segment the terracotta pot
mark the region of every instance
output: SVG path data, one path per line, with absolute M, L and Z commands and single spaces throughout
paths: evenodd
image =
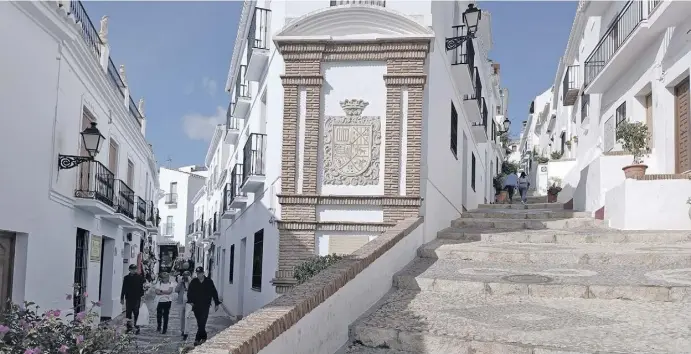
M 506 191 L 501 191 L 497 197 L 497 203 L 502 204 L 506 203 L 508 200 L 508 192 Z
M 622 170 L 624 171 L 626 179 L 627 178 L 632 178 L 644 176 L 648 167 L 649 166 L 641 164 L 637 164 L 635 165 L 631 165 L 623 167 Z
M 555 203 L 557 202 L 558 194 L 549 194 L 548 192 L 547 199 L 548 203 Z

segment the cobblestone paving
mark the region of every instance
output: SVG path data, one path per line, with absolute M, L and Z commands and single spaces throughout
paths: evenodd
M 182 308 L 179 304 L 174 303 L 170 310 L 168 330 L 166 334 L 157 333 L 156 328 L 156 306 L 151 295 L 148 295 L 146 304 L 149 310 L 149 325 L 141 327 L 140 334 L 136 336 L 139 351 L 154 354 L 171 354 L 180 353 L 183 349 L 192 347 L 197 329 L 196 321 L 193 315 L 189 318 L 190 323 L 188 327 L 189 331 L 189 335 L 186 341 L 182 341 L 181 330 L 181 322 Z M 206 328 L 209 339 L 221 331 L 233 324 L 232 320 L 227 315 L 220 307 L 218 311 L 214 312 L 212 306 Z

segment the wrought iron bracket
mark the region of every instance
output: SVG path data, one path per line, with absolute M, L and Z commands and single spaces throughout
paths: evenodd
M 66 169 L 70 169 L 75 167 L 79 165 L 84 162 L 91 161 L 94 159 L 86 156 L 62 155 L 60 154 L 58 157 L 58 170 Z
M 459 47 L 467 40 L 472 39 L 472 36 L 468 35 L 463 35 L 465 36 L 459 36 L 450 38 L 446 38 L 445 42 L 445 46 L 447 52 L 448 51 L 455 49 Z

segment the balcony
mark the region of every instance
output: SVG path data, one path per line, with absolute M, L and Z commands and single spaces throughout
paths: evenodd
M 126 231 L 143 231 L 145 227 L 135 223 L 135 208 L 138 208 L 134 192 L 123 180 L 115 180 L 115 196 L 114 200 L 115 214 L 102 216 L 104 218 L 111 219 L 110 221 L 122 227 Z
M 147 212 L 146 225 L 149 232 L 154 233 L 158 233 L 158 229 L 160 224 L 160 218 L 158 209 L 154 205 L 153 201 L 149 201 L 147 204 Z
M 250 81 L 259 81 L 265 69 L 268 62 L 270 41 L 269 35 L 270 19 L 271 11 L 267 9 L 256 7 L 248 33 L 247 44 L 247 75 L 246 79 Z
M 243 156 L 242 183 L 240 189 L 242 193 L 254 192 L 262 188 L 266 180 L 265 171 L 266 136 L 265 134 L 252 133 L 248 138 L 243 149 Z
M 130 95 L 129 102 L 129 112 L 132 117 L 139 126 L 143 125 L 142 124 L 143 117 L 139 110 L 139 109 L 137 105 L 134 101 L 132 97 Z
M 474 93 L 464 95 L 464 103 L 465 109 L 468 114 L 468 120 L 472 123 L 480 123 L 482 119 L 481 112 L 482 114 L 482 84 L 479 71 L 477 67 L 474 67 L 474 73 L 472 83 L 473 88 L 472 92 Z
M 606 30 L 584 64 L 584 81 L 586 94 L 598 94 L 605 93 L 635 62 L 642 52 L 648 49 L 654 40 L 659 38 L 668 27 L 673 27 L 683 22 L 691 9 L 691 2 L 686 1 L 654 0 L 635 1 L 631 0 L 624 4 L 622 10 L 618 13 L 613 22 Z
M 116 67 L 111 58 L 109 58 L 109 62 L 107 70 L 108 77 L 116 90 L 123 99 L 124 97 L 124 93 L 125 85 L 119 73 L 119 71 Z
M 218 212 L 214 212 L 213 222 L 213 226 L 212 237 L 216 237 L 220 236 L 221 232 L 221 218 Z
M 386 5 L 386 1 L 384 0 L 331 0 L 330 2 L 330 6 L 351 5 L 359 5 L 378 6 L 385 7 Z
M 563 81 L 562 94 L 562 100 L 564 106 L 572 106 L 576 101 L 578 97 L 580 86 L 578 73 L 579 65 L 572 65 L 567 67 L 565 73 Z
M 478 143 L 484 143 L 488 142 L 487 130 L 488 120 L 488 112 L 486 104 L 484 97 L 481 97 L 481 102 L 482 107 L 481 114 L 481 122 L 472 123 L 471 129 L 473 135 L 475 139 Z
M 247 194 L 243 192 L 241 188 L 244 176 L 243 173 L 243 164 L 236 164 L 232 171 L 231 175 L 230 190 L 230 208 L 237 209 L 241 209 L 245 207 L 248 201 Z
M 187 224 L 186 236 L 190 236 L 190 235 L 194 234 L 195 230 L 195 224 L 194 222 L 188 225 Z
M 143 198 L 137 196 L 136 199 L 136 210 L 135 221 L 139 224 L 143 226 L 146 226 L 146 221 L 147 205 Z
M 244 119 L 249 111 L 251 104 L 251 95 L 249 83 L 246 79 L 246 65 L 241 65 L 239 73 L 236 79 L 232 116 L 238 118 Z
M 100 162 L 96 161 L 87 161 L 77 167 L 77 184 L 75 190 L 75 198 L 76 196 L 75 206 L 97 215 L 113 213 L 114 199 L 114 174 Z
M 174 235 L 175 224 L 173 223 L 163 223 L 161 229 L 162 235 L 165 237 L 172 238 Z
M 234 109 L 234 104 L 232 101 L 229 105 L 226 116 L 226 134 L 224 142 L 227 144 L 235 144 L 242 128 L 241 119 L 233 116 L 232 113 Z
M 177 193 L 166 193 L 164 199 L 164 203 L 167 205 L 172 206 L 176 206 L 178 201 L 178 197 Z
M 474 91 L 473 83 L 475 66 L 475 52 L 474 45 L 472 40 L 467 40 L 459 47 L 451 51 L 451 65 L 455 66 L 452 70 L 453 79 L 458 84 L 462 94 L 472 94 Z M 453 26 L 453 37 L 466 35 L 465 25 L 460 25 L 458 26 Z

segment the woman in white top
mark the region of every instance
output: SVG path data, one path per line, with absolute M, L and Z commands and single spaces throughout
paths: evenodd
M 155 290 L 157 306 L 157 332 L 165 334 L 167 330 L 169 319 L 169 314 L 173 298 L 173 293 L 175 289 L 175 283 L 171 282 L 169 274 L 165 272 L 160 274 L 160 279 L 155 285 Z
M 188 312 L 186 306 L 186 296 L 189 285 L 191 281 L 191 274 L 189 271 L 185 270 L 178 280 L 177 286 L 175 290 L 178 297 L 176 302 L 180 309 L 181 313 L 181 333 L 183 340 L 187 340 L 188 334 L 187 327 L 189 318 L 188 317 Z

